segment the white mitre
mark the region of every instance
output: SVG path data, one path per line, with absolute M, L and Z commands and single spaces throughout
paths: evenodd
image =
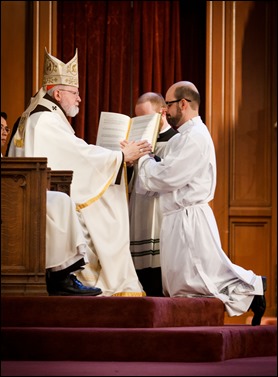
M 14 138 L 14 143 L 17 148 L 21 148 L 24 146 L 25 132 L 25 128 L 27 120 L 29 117 L 31 112 L 40 104 L 44 101 L 43 99 L 48 89 L 56 85 L 67 85 L 79 88 L 78 69 L 78 58 L 77 49 L 74 57 L 66 64 L 61 61 L 47 52 L 46 47 L 45 48 L 43 80 L 42 86 L 41 88 L 34 97 L 31 98 L 29 105 L 22 115 L 19 123 L 17 131 Z
M 59 84 L 73 86 L 79 88 L 78 69 L 78 57 L 77 48 L 75 55 L 68 63 L 64 63 L 55 57 L 49 54 L 45 48 L 44 64 L 43 79 L 43 86 L 56 85 L 61 85 Z

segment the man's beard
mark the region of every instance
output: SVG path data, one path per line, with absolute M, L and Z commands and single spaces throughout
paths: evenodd
M 175 118 L 171 117 L 172 116 L 167 116 L 167 120 L 170 125 L 174 128 L 175 128 L 175 124 L 176 124 Z
M 181 110 L 179 108 L 175 117 L 168 115 L 167 116 L 167 120 L 170 125 L 175 129 L 176 129 L 180 126 L 178 125 L 180 120 L 182 116 Z
M 69 107 L 68 109 L 64 109 L 66 113 L 67 116 L 71 117 L 75 117 L 79 112 L 79 107 L 74 105 L 74 106 Z

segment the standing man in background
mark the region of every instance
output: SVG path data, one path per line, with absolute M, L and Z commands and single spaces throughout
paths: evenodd
M 66 64 L 50 54 L 45 50 L 43 85 L 37 94 L 32 98 L 29 106 L 22 115 L 9 150 L 9 156 L 47 157 L 49 167 L 55 170 L 73 170 L 73 177 L 71 185 L 71 193 L 89 250 L 89 262 L 77 275 L 83 284 L 99 287 L 105 296 L 146 296 L 137 276 L 130 253 L 128 205 L 123 170 L 124 162 L 131 163 L 151 151 L 151 146 L 145 141 L 129 143 L 120 151 L 114 151 L 90 144 L 77 137 L 67 118 L 76 116 L 79 111 L 80 96 L 79 91 L 77 49 L 75 56 Z
M 159 207 L 159 198 L 155 195 L 145 195 L 137 194 L 135 189 L 138 170 L 136 163 L 133 168 L 133 175 L 130 184 L 130 201 L 129 205 L 130 221 L 130 245 L 131 253 L 138 277 L 145 291 L 148 296 L 163 296 L 161 277 L 160 252 L 160 239 L 161 215 Z M 135 106 L 135 115 L 138 116 L 156 113 L 161 113 L 161 120 L 159 132 L 154 153 L 156 161 L 160 161 L 164 155 L 164 150 L 168 140 L 178 132 L 167 123 L 166 114 L 167 107 L 164 99 L 160 93 L 148 92 L 139 97 Z
M 214 145 L 208 129 L 199 116 L 200 96 L 196 87 L 192 82 L 182 81 L 172 85 L 166 93 L 167 115 L 168 122 L 178 130 L 178 134 L 167 143 L 163 160 L 158 162 L 150 156 L 143 156 L 138 163 L 138 182 L 137 191 L 143 194 L 149 191 L 158 193 L 163 217 L 160 236 L 161 246 L 161 261 L 163 289 L 165 296 L 176 297 L 184 297 L 205 296 L 218 298 L 224 303 L 228 316 L 238 316 L 252 309 L 254 316 L 252 320 L 252 326 L 260 325 L 266 306 L 264 292 L 266 288 L 266 277 L 255 275 L 253 271 L 245 269 L 232 263 L 222 249 L 218 230 L 215 218 L 209 203 L 214 197 L 216 182 L 216 159 Z

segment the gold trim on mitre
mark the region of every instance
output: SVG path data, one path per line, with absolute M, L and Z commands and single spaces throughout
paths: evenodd
M 66 64 L 61 61 L 47 52 L 46 47 L 45 48 L 44 64 L 43 79 L 43 86 L 50 85 L 61 85 L 59 84 L 73 86 L 79 88 L 78 70 L 78 56 L 77 49 L 74 57 Z

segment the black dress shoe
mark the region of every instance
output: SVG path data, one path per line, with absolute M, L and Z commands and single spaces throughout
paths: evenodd
M 255 295 L 251 304 L 250 308 L 254 313 L 254 315 L 251 324 L 252 322 L 252 326 L 255 326 L 260 325 L 261 321 L 261 319 L 263 316 L 265 312 L 266 306 L 266 301 L 264 293 L 263 295 Z M 263 288 L 263 292 L 267 291 L 266 290 L 266 277 L 262 276 Z
M 61 280 L 56 280 L 54 281 L 48 278 L 47 281 L 47 289 L 50 296 L 96 296 L 102 293 L 101 289 L 97 287 L 89 287 L 85 286 L 79 281 L 75 275 L 69 274 L 65 279 Z

